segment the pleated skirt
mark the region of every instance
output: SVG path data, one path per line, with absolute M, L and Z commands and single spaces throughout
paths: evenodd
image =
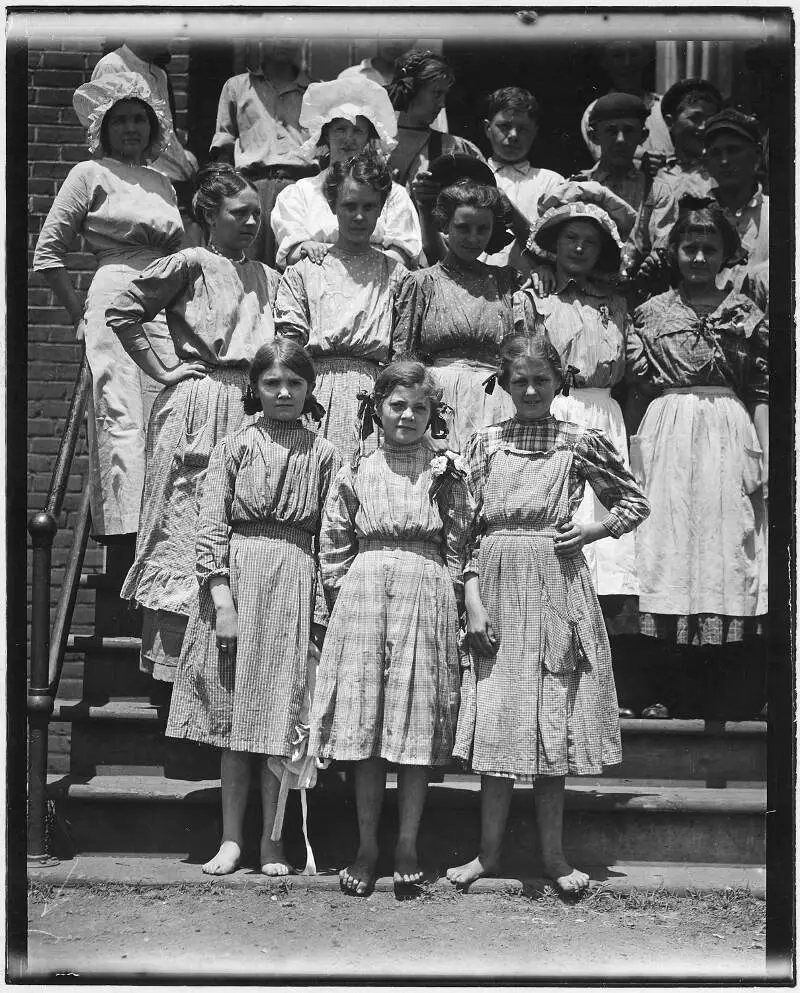
M 439 548 L 422 542 L 369 547 L 360 550 L 343 582 L 332 615 L 323 648 L 313 702 L 309 754 L 350 762 L 378 757 L 400 764 L 432 766 L 450 762 L 459 700 L 459 667 L 457 653 L 457 614 L 452 582 Z
M 265 525 L 242 534 L 232 533 L 230 545 L 230 586 L 238 617 L 238 640 L 235 655 L 222 654 L 216 644 L 215 610 L 207 587 L 203 587 L 191 612 L 175 681 L 166 732 L 168 736 L 187 739 L 235 751 L 290 756 L 295 725 L 299 722 L 307 689 L 307 658 L 314 598 L 315 567 L 310 534 L 294 529 Z

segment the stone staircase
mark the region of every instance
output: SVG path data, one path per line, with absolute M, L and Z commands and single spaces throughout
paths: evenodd
M 138 671 L 137 616 L 119 603 L 119 573 L 110 570 L 107 576 L 84 577 L 97 593 L 97 631 L 92 637 L 72 637 L 51 725 L 48 788 L 54 811 L 50 843 L 55 855 L 147 855 L 201 863 L 216 850 L 221 828 L 218 753 L 212 749 L 164 738 L 168 699 L 161 688 Z M 729 868 L 732 884 L 744 875 L 761 877 L 765 856 L 766 765 L 767 725 L 757 722 L 716 724 L 694 720 L 646 721 L 622 721 L 624 763 L 601 777 L 568 779 L 565 822 L 565 847 L 568 857 L 600 879 L 625 871 L 626 864 Z M 479 830 L 479 778 L 450 769 L 431 783 L 420 835 L 420 851 L 425 864 L 440 869 L 476 853 Z M 354 799 L 346 768 L 334 767 L 321 774 L 317 787 L 309 793 L 309 831 L 320 871 L 337 870 L 353 854 L 357 836 Z M 522 787 L 514 791 L 503 874 L 514 880 L 538 875 L 532 790 Z M 289 854 L 299 866 L 304 859 L 297 794 L 291 794 L 284 828 Z M 397 819 L 395 777 L 390 772 L 382 826 L 389 854 Z M 260 815 L 255 793 L 247 815 L 252 849 L 244 854 L 255 862 Z

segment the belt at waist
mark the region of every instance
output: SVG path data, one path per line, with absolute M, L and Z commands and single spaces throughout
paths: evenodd
M 489 526 L 486 531 L 486 536 L 499 537 L 512 537 L 545 538 L 552 539 L 558 535 L 558 531 L 554 527 L 538 529 L 533 527 L 511 527 Z
M 315 363 L 318 367 L 322 363 L 329 362 L 333 364 L 341 364 L 347 366 L 357 367 L 366 366 L 372 367 L 376 373 L 384 361 L 376 358 L 347 354 L 318 352 L 310 350 Z
M 428 557 L 434 557 L 439 561 L 443 561 L 443 556 L 440 544 L 436 541 L 418 540 L 408 540 L 388 538 L 363 538 L 358 540 L 358 549 L 359 553 L 367 551 L 410 551 Z
M 589 387 L 575 386 L 570 391 L 570 395 L 581 395 L 587 399 L 598 398 L 606 398 L 610 396 L 611 391 L 611 387 Z
M 289 525 L 283 525 L 272 522 L 261 522 L 256 521 L 235 523 L 231 527 L 232 535 L 250 538 L 262 538 L 282 540 L 296 545 L 306 552 L 311 552 L 313 547 L 313 535 L 301 528 Z
M 250 180 L 273 179 L 287 179 L 294 180 L 317 175 L 320 169 L 315 165 L 302 166 L 298 165 L 256 165 L 245 166 L 239 171 Z
M 668 388 L 664 390 L 664 395 L 671 394 L 695 394 L 711 396 L 737 396 L 734 390 L 728 387 L 720 386 L 697 386 Z
M 430 359 L 432 365 L 444 367 L 461 364 L 467 366 L 485 368 L 496 372 L 499 360 L 496 354 L 489 351 L 476 348 L 468 349 L 449 350 L 431 354 Z

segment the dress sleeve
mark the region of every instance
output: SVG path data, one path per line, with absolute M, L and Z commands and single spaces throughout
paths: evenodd
M 418 215 L 411 198 L 405 188 L 394 182 L 385 206 L 384 231 L 381 246 L 385 249 L 393 247 L 402 250 L 412 263 L 418 260 L 422 251 L 422 237 Z
M 183 297 L 190 285 L 190 263 L 185 253 L 179 252 L 170 256 L 155 260 L 138 276 L 131 281 L 126 289 L 115 298 L 106 312 L 106 323 L 116 333 L 127 352 L 143 351 L 151 347 L 141 324 L 152 320 L 163 310 L 168 313 L 175 301 Z
M 308 344 L 311 332 L 310 316 L 307 291 L 303 277 L 304 261 L 287 268 L 280 281 L 275 299 L 274 319 L 276 335 L 293 339 L 304 347 Z
M 276 241 L 276 264 L 279 269 L 286 268 L 288 255 L 294 248 L 313 237 L 308 222 L 308 206 L 303 195 L 302 187 L 298 188 L 298 184 L 294 183 L 281 190 L 276 199 L 269 219 Z
M 235 487 L 235 482 L 238 465 L 230 452 L 226 441 L 222 441 L 213 449 L 204 483 L 195 540 L 196 558 L 196 576 L 201 587 L 215 576 L 229 576 L 229 547 L 231 510 Z
M 454 479 L 443 491 L 439 501 L 440 512 L 442 517 L 446 558 L 448 568 L 454 587 L 459 608 L 463 607 L 463 578 L 467 552 L 473 525 L 474 511 L 474 503 L 466 479 Z
M 418 356 L 421 349 L 421 332 L 425 309 L 425 296 L 423 288 L 424 270 L 419 270 L 418 274 L 409 274 L 399 287 L 395 298 L 393 338 L 395 352 L 398 357 Z
M 33 265 L 34 272 L 65 267 L 65 257 L 81 230 L 92 200 L 92 192 L 85 169 L 78 166 L 72 169 L 65 179 L 55 198 L 46 218 L 38 238 L 34 254 Z
M 634 312 L 632 320 L 627 327 L 626 342 L 626 377 L 629 381 L 638 380 L 647 380 L 649 371 L 649 364 L 640 331 L 646 326 L 647 315 L 649 308 L 637 307 Z
M 768 321 L 765 316 L 754 329 L 750 339 L 751 362 L 746 390 L 746 402 L 753 404 L 769 403 L 769 332 Z
M 228 79 L 223 86 L 219 99 L 215 129 L 210 148 L 213 149 L 230 147 L 234 145 L 239 137 L 237 101 L 232 79 Z
M 489 457 L 484 438 L 479 432 L 470 437 L 465 447 L 464 458 L 468 465 L 467 481 L 470 497 L 471 519 L 465 552 L 465 562 L 464 573 L 479 573 L 478 561 L 483 522 L 482 514 L 483 506 L 483 486 L 488 474 Z
M 319 493 L 320 503 L 323 510 L 329 494 L 332 483 L 342 466 L 342 458 L 337 450 L 331 447 L 320 460 L 320 489 Z M 317 539 L 317 557 L 316 566 L 313 623 L 324 627 L 328 625 L 330 615 L 325 597 L 319 555 L 319 533 Z
M 650 509 L 644 494 L 636 483 L 632 474 L 607 436 L 598 429 L 587 429 L 576 446 L 574 466 L 580 478 L 590 485 L 601 503 L 609 512 L 601 522 L 613 537 L 618 538 L 623 534 L 632 530 L 649 516 Z
M 345 577 L 357 554 L 358 544 L 355 532 L 355 519 L 359 504 L 353 470 L 346 464 L 337 474 L 331 485 L 323 514 L 320 535 L 320 562 L 323 584 L 328 601 L 332 608 Z

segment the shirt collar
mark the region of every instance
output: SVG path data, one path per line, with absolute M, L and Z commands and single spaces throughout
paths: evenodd
M 310 79 L 305 71 L 301 70 L 293 81 L 281 84 L 278 86 L 271 80 L 267 79 L 262 68 L 248 69 L 249 75 L 262 79 L 270 85 L 280 95 L 297 90 L 301 91 L 305 91 L 310 83 Z
M 585 277 L 580 281 L 573 276 L 567 276 L 563 283 L 557 281 L 555 291 L 556 295 L 562 295 L 572 288 L 576 292 L 586 294 L 597 297 L 606 297 L 610 295 L 611 289 L 593 280 L 589 277 Z
M 532 167 L 529 161 L 525 159 L 515 163 L 511 163 L 505 162 L 494 157 L 490 156 L 488 160 L 488 164 L 494 173 L 498 173 L 504 170 L 509 170 L 524 176 L 528 174 Z
M 602 184 L 604 180 L 610 178 L 617 179 L 621 178 L 630 179 L 635 179 L 643 173 L 632 164 L 628 171 L 620 175 L 614 174 L 609 170 L 601 168 L 599 161 L 590 171 L 591 175 Z
M 747 209 L 760 209 L 764 198 L 763 187 L 761 183 L 757 183 L 756 190 L 750 199 L 740 208 L 731 208 L 727 207 L 723 204 L 724 209 L 734 213 Z M 714 197 L 719 200 L 719 188 L 715 187 L 711 192 Z

